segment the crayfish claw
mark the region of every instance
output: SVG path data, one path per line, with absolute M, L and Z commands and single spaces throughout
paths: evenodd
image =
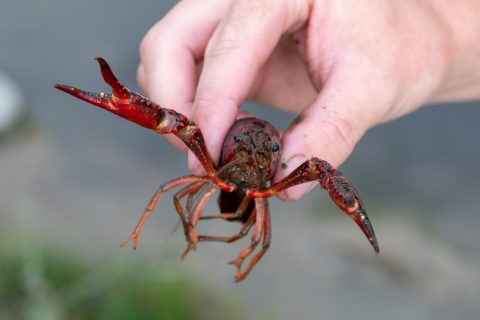
M 110 102 L 111 94 L 98 93 L 94 93 L 86 91 L 70 86 L 58 84 L 52 85 L 57 89 L 73 96 L 79 99 L 84 101 L 102 108 L 106 109 Z
M 107 63 L 103 58 L 99 57 L 93 57 L 92 59 L 97 61 L 99 63 L 102 77 L 107 84 L 112 88 L 113 94 L 117 97 L 121 99 L 128 99 L 132 92 L 126 88 L 122 83 L 120 83 L 113 73 L 111 69 Z
M 378 256 L 379 252 L 379 246 L 370 220 L 366 212 L 361 204 L 360 205 L 357 210 L 353 212 L 349 212 L 345 211 L 357 224 L 363 232 L 371 244 L 375 251 Z
M 331 198 L 340 209 L 354 220 L 363 232 L 371 244 L 374 249 L 376 254 L 379 254 L 379 248 L 372 224 L 365 210 L 361 199 L 358 193 L 350 181 L 339 171 L 326 162 L 318 159 L 317 164 L 323 168 L 321 179 L 321 187 L 326 189 L 328 191 Z
M 188 118 L 184 115 L 174 110 L 163 108 L 156 103 L 143 96 L 128 89 L 116 78 L 107 62 L 103 58 L 97 57 L 92 58 L 98 62 L 103 80 L 112 88 L 112 94 L 100 93 L 93 93 L 81 90 L 71 86 L 54 84 L 54 87 L 77 98 L 101 108 L 148 129 L 152 130 L 159 134 L 174 134 L 183 141 L 186 145 L 196 156 L 207 172 L 209 176 L 214 176 L 217 171 L 213 162 L 206 148 L 202 134 L 196 123 Z M 232 183 L 228 183 L 215 176 L 214 182 L 226 190 L 232 190 L 236 188 Z
M 360 213 L 360 223 L 357 222 L 362 230 L 365 234 L 370 242 L 375 251 L 375 252 L 378 256 L 379 252 L 379 248 L 377 240 L 371 223 L 369 218 L 366 214 L 366 212 L 362 210 L 363 212 L 364 213 Z

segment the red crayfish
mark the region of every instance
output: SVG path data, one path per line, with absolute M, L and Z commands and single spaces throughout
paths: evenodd
M 278 133 L 274 127 L 266 121 L 254 118 L 246 118 L 239 120 L 232 126 L 225 139 L 218 170 L 206 149 L 201 131 L 197 124 L 182 114 L 170 109 L 163 108 L 152 101 L 128 89 L 119 82 L 104 59 L 97 57 L 103 79 L 112 89 L 112 94 L 91 93 L 70 86 L 54 84 L 54 87 L 75 97 L 102 108 L 133 122 L 161 134 L 175 134 L 194 153 L 207 172 L 206 176 L 190 175 L 171 180 L 160 187 L 151 200 L 132 235 L 123 242 L 122 246 L 131 240 L 135 249 L 141 228 L 154 208 L 161 194 L 179 186 L 188 184 L 174 196 L 175 207 L 181 219 L 188 245 L 182 256 L 182 260 L 189 250 L 195 250 L 197 243 L 203 241 L 215 241 L 232 242 L 244 237 L 253 225 L 254 227 L 251 244 L 240 252 L 237 258 L 230 262 L 237 267 L 236 281 L 242 281 L 270 246 L 271 226 L 267 198 L 295 185 L 312 181 L 318 181 L 321 188 L 328 190 L 330 196 L 339 208 L 355 221 L 367 237 L 377 254 L 379 249 L 373 228 L 357 191 L 342 173 L 323 160 L 313 157 L 306 161 L 281 181 L 269 186 L 266 183 L 272 178 L 277 168 L 280 157 L 281 143 Z M 238 234 L 228 237 L 197 235 L 195 228 L 200 219 L 219 218 L 230 221 L 239 221 L 244 224 Z M 219 202 L 221 213 L 217 215 L 202 217 L 203 208 L 209 199 L 221 189 Z M 243 262 L 254 250 L 263 238 L 262 247 L 242 273 L 241 267 Z M 187 216 L 179 201 L 187 196 Z M 200 192 L 198 201 L 193 201 L 193 196 L 205 186 L 205 192 Z

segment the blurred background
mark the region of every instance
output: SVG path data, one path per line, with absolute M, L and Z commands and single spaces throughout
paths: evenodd
M 272 218 L 272 246 L 245 281 L 234 284 L 235 267 L 227 265 L 249 242 L 249 236 L 235 244 L 202 243 L 181 262 L 180 257 L 186 245 L 182 230 L 172 232 L 178 220 L 172 204 L 173 192 L 162 197 L 156 210 L 143 229 L 136 252 L 128 245 L 121 250 L 120 243 L 130 235 L 149 200 L 160 184 L 188 173 L 187 160 L 160 136 L 53 89 L 52 83 L 65 84 L 96 92 L 109 90 L 100 77 L 98 66 L 90 57 L 101 56 L 108 60 L 118 78 L 129 88 L 139 91 L 136 81 L 139 43 L 149 28 L 168 12 L 176 1 L 21 1 L 3 0 L 0 14 L 0 135 L 0 319 L 350 319 L 478 319 L 480 315 L 480 196 L 480 146 L 480 103 L 429 106 L 401 119 L 369 130 L 341 169 L 361 194 L 375 229 L 382 253 L 377 257 L 358 227 L 332 204 L 325 191 L 316 189 L 297 203 L 286 205 L 275 198 L 270 201 Z M 268 120 L 282 130 L 295 116 L 253 104 L 246 104 L 243 108 Z M 227 235 L 238 233 L 240 224 L 210 221 L 199 224 L 199 233 Z M 215 200 L 204 211 L 216 213 Z

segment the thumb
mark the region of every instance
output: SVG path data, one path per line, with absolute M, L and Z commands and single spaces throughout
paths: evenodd
M 306 160 L 314 156 L 327 161 L 335 168 L 345 161 L 368 128 L 377 123 L 379 118 L 376 106 L 367 96 L 357 93 L 361 82 L 343 81 L 338 77 L 338 79 L 330 79 L 326 83 L 313 103 L 303 110 L 297 118 L 289 125 L 282 138 L 283 152 L 280 166 L 272 182 L 278 182 L 293 171 Z M 295 201 L 315 187 L 319 182 L 311 182 L 292 187 L 277 195 L 282 201 Z M 352 83 L 350 87 L 347 82 Z

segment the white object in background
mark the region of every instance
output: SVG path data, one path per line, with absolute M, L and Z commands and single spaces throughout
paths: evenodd
M 4 72 L 0 69 L 0 134 L 8 130 L 22 114 L 26 101 L 26 99 L 21 90 L 18 84 L 9 76 Z

